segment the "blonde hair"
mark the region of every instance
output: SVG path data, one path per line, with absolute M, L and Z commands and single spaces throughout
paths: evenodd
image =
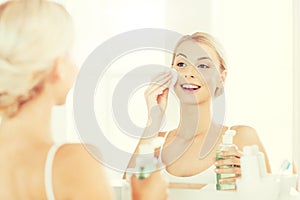
M 218 60 L 220 64 L 219 68 L 221 72 L 227 69 L 227 67 L 224 56 L 223 54 L 221 45 L 218 42 L 218 41 L 209 34 L 204 32 L 196 32 L 195 34 L 183 36 L 178 42 L 175 48 L 175 51 L 179 45 L 183 42 L 185 41 L 192 40 L 198 42 L 199 44 L 203 44 L 206 45 L 212 49 L 216 54 L 218 58 Z M 175 55 L 174 55 L 172 63 L 172 66 L 174 61 Z
M 70 16 L 64 8 L 58 4 L 43 0 L 23 0 L 19 1 L 8 1 L 0 6 L 0 116 L 14 116 L 22 105 L 29 100 L 42 90 L 43 82 L 44 78 L 54 65 L 55 60 L 60 56 L 64 55 L 70 49 L 73 42 L 73 24 Z

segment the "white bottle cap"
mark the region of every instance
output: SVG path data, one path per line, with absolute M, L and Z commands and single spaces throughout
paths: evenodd
M 246 156 L 256 156 L 258 153 L 259 152 L 258 147 L 257 145 L 254 145 L 250 146 L 244 146 L 243 149 L 243 154 Z
M 222 138 L 222 143 L 225 144 L 233 144 L 233 137 L 236 133 L 236 131 L 234 130 L 229 130 L 231 129 L 227 130 L 224 134 Z
M 222 143 L 225 144 L 233 144 L 233 136 L 229 134 L 224 134 L 222 138 Z
M 232 135 L 232 138 L 235 134 L 236 136 L 236 130 L 232 130 L 230 129 L 226 131 L 225 134 L 230 135 Z
M 241 163 L 241 168 L 242 178 L 243 180 L 252 181 L 259 181 L 261 176 L 260 166 L 258 158 L 258 147 L 254 145 L 250 146 L 244 146 L 243 149 L 243 156 L 242 156 L 240 161 Z
M 243 149 L 243 155 L 246 156 L 252 156 L 253 154 L 251 146 L 244 146 Z

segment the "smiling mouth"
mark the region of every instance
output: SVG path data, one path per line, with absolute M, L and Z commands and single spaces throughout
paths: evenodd
M 193 91 L 197 90 L 201 88 L 201 86 L 193 84 L 183 84 L 182 83 L 181 88 L 188 91 Z

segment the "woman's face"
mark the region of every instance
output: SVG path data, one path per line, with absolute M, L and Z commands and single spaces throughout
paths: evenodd
M 195 41 L 188 40 L 183 42 L 176 48 L 174 62 L 172 67 L 177 70 L 178 74 L 178 80 L 174 87 L 174 89 L 181 102 L 181 103 L 194 104 L 199 104 L 208 101 L 215 96 L 216 89 L 221 86 L 222 83 L 218 67 L 220 64 L 217 55 L 211 48 L 206 45 L 201 45 Z

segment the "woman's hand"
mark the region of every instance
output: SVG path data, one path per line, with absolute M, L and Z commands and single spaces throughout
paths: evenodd
M 167 71 L 169 72 L 165 72 L 161 73 L 152 80 L 152 82 L 146 90 L 145 89 L 144 95 L 146 100 L 148 112 L 148 115 L 147 128 L 145 129 L 144 136 L 153 136 L 159 131 L 167 105 L 168 96 L 169 88 L 170 85 L 172 80 L 172 75 L 171 71 Z
M 168 183 L 165 181 L 159 171 L 153 173 L 148 177 L 144 179 L 138 179 L 133 175 L 131 178 L 131 189 L 132 199 L 135 200 L 167 200 L 168 195 L 167 194 Z
M 235 150 L 231 150 L 233 151 L 221 152 L 219 153 L 219 157 L 223 158 L 219 160 L 216 160 L 215 165 L 216 167 L 215 172 L 218 174 L 224 174 L 223 178 L 219 179 L 220 184 L 221 183 L 232 182 L 236 182 L 236 178 L 237 179 L 241 177 L 241 173 L 240 162 L 241 153 Z M 227 173 L 229 177 L 226 177 Z
M 172 75 L 171 71 L 167 71 L 169 72 L 165 72 L 161 73 L 152 80 L 152 82 L 149 86 L 145 91 L 144 94 L 146 100 L 148 111 L 149 118 L 150 117 L 162 117 L 166 109 L 168 96 L 169 87 L 171 83 L 172 79 Z

